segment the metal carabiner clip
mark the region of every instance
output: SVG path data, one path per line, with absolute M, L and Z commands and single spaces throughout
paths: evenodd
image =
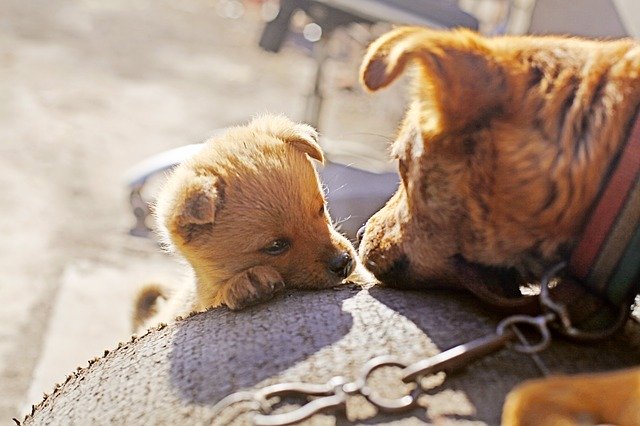
M 499 323 L 496 331 L 498 335 L 503 335 L 506 331 L 508 327 L 516 326 L 519 324 L 526 324 L 534 326 L 539 333 L 541 337 L 539 342 L 535 344 L 511 344 L 511 347 L 516 351 L 527 354 L 531 354 L 539 352 L 547 348 L 551 341 L 551 334 L 547 324 L 557 318 L 554 313 L 547 313 L 547 314 L 534 317 L 525 315 L 514 315 L 506 318 Z
M 372 404 L 377 408 L 388 413 L 397 413 L 406 411 L 411 409 L 417 404 L 417 398 L 420 392 L 420 387 L 416 384 L 409 394 L 395 399 L 386 398 L 375 394 L 367 383 L 369 378 L 375 370 L 385 367 L 398 367 L 402 369 L 406 369 L 407 365 L 394 356 L 390 355 L 383 355 L 370 359 L 364 366 L 358 379 L 353 382 L 347 384 L 342 388 L 347 395 L 362 395 Z
M 620 328 L 628 318 L 632 303 L 622 304 L 615 318 L 611 324 L 603 330 L 591 331 L 582 330 L 575 327 L 572 322 L 566 305 L 555 302 L 552 298 L 550 292 L 550 282 L 557 277 L 560 272 L 567 267 L 567 262 L 560 262 L 551 268 L 542 278 L 540 282 L 540 292 L 539 297 L 542 308 L 548 312 L 555 315 L 560 329 L 562 333 L 571 338 L 582 341 L 590 341 L 599 340 L 608 337 Z

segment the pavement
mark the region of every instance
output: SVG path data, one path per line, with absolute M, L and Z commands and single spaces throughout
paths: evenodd
M 213 0 L 46 0 L 0 0 L 0 236 L 0 422 L 19 417 L 74 369 L 130 336 L 131 298 L 139 286 L 149 281 L 176 282 L 183 274 L 176 260 L 161 252 L 153 241 L 128 236 L 127 230 L 133 223 L 123 178 L 130 167 L 153 154 L 204 139 L 215 129 L 247 121 L 251 116 L 266 111 L 283 113 L 302 120 L 306 93 L 310 90 L 314 71 L 313 61 L 302 50 L 291 47 L 276 55 L 263 52 L 256 46 L 262 25 L 258 3 L 247 2 L 243 15 L 234 20 L 221 15 L 223 1 Z M 327 136 L 369 144 L 381 156 L 402 108 L 386 94 L 376 95 L 363 102 L 363 93 L 353 87 L 357 64 L 346 60 L 330 65 L 327 79 L 339 83 L 330 85 L 320 131 Z

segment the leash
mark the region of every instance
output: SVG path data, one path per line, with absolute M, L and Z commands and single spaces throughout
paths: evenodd
M 315 384 L 294 382 L 271 385 L 254 392 L 239 392 L 225 397 L 213 407 L 214 417 L 228 407 L 241 402 L 251 403 L 249 409 L 257 412 L 252 420 L 255 426 L 281 426 L 294 424 L 310 418 L 315 414 L 329 410 L 345 410 L 348 396 L 361 396 L 381 411 L 387 413 L 398 413 L 414 409 L 418 406 L 418 399 L 422 392 L 420 384 L 423 378 L 441 372 L 452 373 L 467 367 L 469 363 L 496 352 L 508 346 L 519 352 L 532 355 L 548 347 L 551 341 L 548 323 L 556 318 L 553 313 L 536 317 L 518 315 L 507 318 L 499 323 L 495 333 L 452 348 L 436 355 L 410 364 L 403 363 L 397 356 L 385 355 L 373 358 L 364 365 L 360 374 L 354 381 L 348 381 L 344 376 L 336 376 L 323 384 Z M 401 369 L 401 384 L 412 384 L 412 388 L 407 395 L 394 399 L 379 396 L 368 384 L 368 380 L 375 371 L 384 367 L 396 367 Z M 279 403 L 278 397 L 308 397 L 307 403 L 296 409 L 285 413 L 273 413 L 274 406 Z M 540 335 L 540 340 L 534 344 L 529 343 L 517 330 L 517 325 L 532 325 Z
M 522 314 L 533 317 L 550 313 L 556 316 L 551 325 L 556 332 L 572 340 L 583 342 L 591 342 L 607 338 L 620 329 L 630 314 L 633 296 L 629 297 L 625 302 L 616 305 L 592 291 L 566 274 L 567 268 L 566 262 L 561 262 L 551 268 L 540 281 L 540 294 L 517 297 L 508 297 L 500 294 L 501 287 L 493 283 L 480 281 L 480 277 L 472 270 L 461 271 L 461 275 L 463 286 L 480 300 L 505 314 Z

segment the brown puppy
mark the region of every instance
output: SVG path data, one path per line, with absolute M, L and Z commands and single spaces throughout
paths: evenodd
M 268 299 L 286 286 L 298 288 L 319 289 L 335 286 L 352 273 L 355 267 L 355 253 L 350 243 L 332 227 L 317 173 L 310 160 L 324 161 L 315 130 L 309 126 L 295 123 L 281 116 L 263 116 L 242 127 L 236 127 L 209 141 L 195 157 L 176 168 L 161 191 L 155 208 L 158 227 L 163 238 L 192 267 L 194 282 L 169 300 L 170 307 L 164 308 L 150 322 L 167 321 L 178 315 L 222 305 L 236 310 Z M 155 285 L 139 294 L 134 322 L 139 326 L 155 313 L 154 304 L 162 293 Z
M 486 38 L 465 30 L 445 32 L 405 27 L 389 32 L 371 45 L 362 65 L 361 81 L 372 92 L 390 84 L 411 64 L 415 64 L 413 99 L 391 150 L 398 162 L 402 185 L 385 207 L 368 220 L 359 251 L 363 264 L 385 284 L 402 287 L 460 286 L 461 272 L 470 271 L 491 280 L 513 267 L 530 278 L 538 276 L 574 248 L 613 157 L 624 143 L 640 103 L 640 45 L 630 40 L 602 42 L 554 37 L 506 37 Z M 639 369 L 629 381 L 635 389 L 635 398 L 617 401 L 624 410 L 600 410 L 584 391 L 592 382 L 612 383 L 598 378 L 583 378 L 573 381 L 562 401 L 549 402 L 555 395 L 547 392 L 548 386 L 530 386 L 512 396 L 504 416 L 505 424 L 553 424 L 562 419 L 573 425 L 576 413 L 590 413 L 595 422 L 622 424 L 640 424 Z M 558 416 L 536 417 L 538 410 L 545 410 Z M 620 392 L 600 391 L 615 398 Z

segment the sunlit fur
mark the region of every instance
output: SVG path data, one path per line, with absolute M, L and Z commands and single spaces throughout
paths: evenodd
M 573 376 L 553 376 L 546 379 L 528 381 L 519 386 L 507 396 L 503 411 L 502 424 L 512 426 L 534 426 L 579 425 L 606 425 L 635 426 L 640 424 L 640 368 L 595 374 L 585 374 Z
M 411 277 L 426 286 L 431 280 L 455 283 L 456 277 L 450 258 L 458 253 L 470 261 L 488 265 L 541 269 L 555 260 L 574 244 L 612 157 L 625 138 L 640 100 L 640 46 L 629 40 L 605 42 L 549 37 L 506 37 L 486 38 L 469 31 L 438 32 L 419 28 L 400 28 L 385 35 L 371 45 L 362 65 L 362 82 L 372 91 L 389 84 L 411 64 L 415 65 L 413 99 L 392 148 L 399 161 L 403 184 L 391 201 L 369 221 L 360 252 L 374 273 L 383 274 L 401 256 L 407 257 Z
M 403 184 L 389 203 L 369 220 L 359 251 L 362 261 L 384 284 L 409 287 L 456 286 L 460 282 L 455 263 L 462 259 L 474 264 L 514 268 L 537 277 L 546 267 L 566 255 L 575 244 L 611 160 L 625 140 L 640 102 L 640 46 L 633 40 L 601 41 L 554 37 L 484 37 L 467 30 L 440 31 L 403 26 L 386 34 L 371 45 L 361 67 L 361 82 L 372 92 L 390 84 L 411 65 L 413 69 L 413 98 L 391 150 L 398 161 Z M 568 418 L 578 412 L 593 413 L 596 423 L 640 424 L 639 371 L 629 381 L 636 396 L 628 401 L 625 417 L 607 417 L 597 411 L 594 393 L 579 393 L 591 385 L 589 380 L 577 379 L 566 385 L 578 390 L 561 401 L 550 401 L 549 385 L 542 385 L 537 393 L 528 388 L 512 395 L 505 424 L 554 424 L 524 420 L 535 418 L 535 410 L 545 411 L 545 401 Z M 533 396 L 541 398 L 534 408 L 527 406 Z M 601 395 L 621 395 L 602 388 Z
M 230 129 L 223 135 L 210 140 L 198 154 L 175 169 L 160 193 L 156 208 L 158 228 L 163 238 L 193 268 L 194 284 L 191 296 L 183 297 L 178 311 L 187 312 L 223 305 L 236 309 L 268 299 L 285 285 L 290 287 L 316 289 L 333 287 L 342 281 L 326 268 L 329 260 L 342 252 L 348 252 L 355 259 L 353 248 L 347 240 L 333 229 L 329 215 L 323 208 L 325 201 L 311 158 L 323 162 L 324 158 L 317 141 L 317 133 L 310 126 L 294 123 L 284 117 L 268 115 L 255 119 L 249 125 Z M 279 255 L 267 254 L 264 249 L 277 239 L 287 239 L 291 245 L 289 250 Z

